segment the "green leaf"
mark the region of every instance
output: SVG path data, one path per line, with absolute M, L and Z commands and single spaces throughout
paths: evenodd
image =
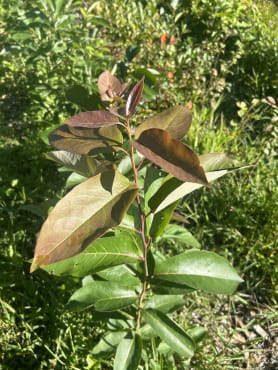
M 208 330 L 206 328 L 199 326 L 197 326 L 187 330 L 187 332 L 194 340 L 197 343 L 203 340 L 207 334 Z
M 190 293 L 195 290 L 195 289 L 185 284 L 181 284 L 152 277 L 150 281 L 152 289 L 152 290 L 155 294 L 162 295 L 184 295 Z
M 133 337 L 131 333 L 129 336 L 122 339 L 117 349 L 115 358 L 114 363 L 113 370 L 137 370 L 140 363 L 142 350 L 142 343 L 141 339 L 138 334 L 133 335 Z
M 56 199 L 50 199 L 38 204 L 28 204 L 20 206 L 19 209 L 22 210 L 31 212 L 38 216 L 45 218 L 47 216 L 50 209 L 50 208 L 54 207 L 58 200 L 58 199 L 54 198 Z
M 129 45 L 126 49 L 125 57 L 128 62 L 131 62 L 136 56 L 138 54 L 140 50 L 140 46 L 133 45 Z
M 185 298 L 184 295 L 154 295 L 148 299 L 145 304 L 144 309 L 155 309 L 161 312 L 165 313 L 169 313 L 174 311 L 184 306 L 185 302 Z
M 103 234 L 109 229 L 120 224 L 124 214 L 136 196 L 137 190 L 134 185 L 129 183 L 128 179 L 121 175 L 118 171 L 110 170 L 97 175 L 83 182 L 68 193 L 64 198 L 60 200 L 52 211 L 42 227 L 37 242 L 34 259 L 30 270 L 33 271 L 42 265 L 46 265 L 52 263 L 71 257 L 85 249 L 94 240 Z
M 66 189 L 70 189 L 77 185 L 78 185 L 83 182 L 87 180 L 87 177 L 80 175 L 79 173 L 73 172 L 68 177 L 65 185 Z
M 186 195 L 202 187 L 204 185 L 199 184 L 186 182 L 181 184 L 174 178 L 171 178 L 164 184 L 160 194 L 158 192 L 149 203 L 152 202 L 151 204 L 157 206 L 155 212 L 158 212 L 167 207 L 171 204 L 182 198 Z M 223 176 L 229 172 L 228 170 L 220 170 L 218 171 L 206 172 L 206 177 L 209 183 Z M 167 188 L 170 184 L 169 189 Z M 160 200 L 160 203 L 157 202 Z
M 149 129 L 156 128 L 165 130 L 171 135 L 173 139 L 177 139 L 177 140 L 181 139 L 185 136 L 189 129 L 191 124 L 192 118 L 192 114 L 190 110 L 183 106 L 175 106 L 156 115 L 146 120 L 141 124 L 137 128 L 135 132 L 135 139 L 138 139 L 142 132 Z
M 200 248 L 200 244 L 196 238 L 185 228 L 179 225 L 175 224 L 168 224 L 165 229 L 162 235 L 161 236 L 160 240 L 164 240 L 164 239 L 169 242 L 177 242 L 180 244 L 188 246 L 194 248 Z
M 66 94 L 66 98 L 72 102 L 83 108 L 87 110 L 96 110 L 103 105 L 102 104 L 102 103 L 98 93 L 93 93 L 91 96 L 88 92 L 83 86 L 79 85 L 74 85 L 67 89 Z
M 65 4 L 65 0 L 55 0 L 55 15 L 59 15 L 60 14 L 62 9 L 64 8 Z
M 119 121 L 118 117 L 108 111 L 103 111 L 100 110 L 96 111 L 91 111 L 83 112 L 79 113 L 68 119 L 64 122 L 70 126 L 76 127 L 97 128 L 101 128 L 99 127 L 114 125 L 119 123 Z
M 117 266 L 103 270 L 97 274 L 100 277 L 105 280 L 117 282 L 127 286 L 140 287 L 141 282 L 140 281 L 136 276 L 134 272 L 127 266 L 125 265 L 120 265 L 122 266 Z M 134 262 L 134 258 L 133 261 L 125 261 L 128 263 Z M 136 262 L 138 262 L 138 258 L 136 255 L 137 259 Z M 125 255 L 126 260 L 128 259 Z
M 199 289 L 208 292 L 220 294 L 232 294 L 236 289 L 239 283 L 243 281 L 239 276 L 235 270 L 224 257 L 222 257 L 213 252 L 194 250 L 190 250 L 176 256 L 168 258 L 165 261 L 159 262 L 155 265 L 154 277 L 159 279 L 187 285 L 195 289 Z
M 68 169 L 76 172 L 85 177 L 89 177 L 95 174 L 99 164 L 96 159 L 86 155 L 82 155 L 62 150 L 58 151 L 53 151 L 46 154 L 47 158 L 67 167 Z
M 142 257 L 142 253 L 132 238 L 127 235 L 122 236 L 104 237 L 98 239 L 93 243 L 84 251 L 78 255 L 43 267 L 43 269 L 52 274 L 59 275 L 69 275 L 77 277 L 83 277 L 90 274 L 99 272 L 112 267 L 115 266 L 127 263 L 134 263 L 140 261 Z M 138 279 L 132 276 L 127 280 L 127 285 L 131 285 L 131 281 L 138 284 Z M 108 280 L 109 273 L 114 273 L 109 270 L 99 275 Z M 123 272 L 121 271 L 119 278 L 121 277 Z
M 108 126 L 97 128 L 73 127 L 66 125 L 62 125 L 50 134 L 49 139 L 51 144 L 58 149 L 64 150 L 80 154 L 93 154 L 101 152 L 112 152 L 119 149 L 123 142 L 123 138 L 121 133 L 119 129 L 115 126 Z
M 138 139 L 132 143 L 135 148 L 148 159 L 177 178 L 182 181 L 198 183 L 204 185 L 208 184 L 205 174 L 201 166 L 197 155 L 188 147 L 179 141 L 173 139 L 167 131 L 155 128 L 154 128 L 143 131 Z
M 71 311 L 80 311 L 92 307 L 97 311 L 103 312 L 108 311 L 113 311 L 127 307 L 134 303 L 138 300 L 138 296 L 135 290 L 131 288 L 121 284 L 114 282 L 95 281 L 88 284 L 77 290 L 70 298 L 65 308 Z
M 165 228 L 167 226 L 176 207 L 176 203 L 173 203 L 159 212 L 155 213 L 151 224 L 150 232 L 149 232 L 152 239 L 154 241 L 161 235 Z
M 211 171 L 226 169 L 235 167 L 240 165 L 239 161 L 235 159 L 230 158 L 226 153 L 208 153 L 206 154 L 200 155 L 199 157 L 201 164 L 206 172 Z
M 111 354 L 112 353 L 116 352 L 116 349 L 118 345 L 121 341 L 126 335 L 126 331 L 118 331 L 114 332 L 110 332 L 106 333 L 103 338 L 101 338 L 97 345 L 94 346 L 92 352 L 93 356 L 98 358 L 99 357 L 104 357 Z
M 133 72 L 133 76 L 138 80 L 144 77 L 144 86 L 143 99 L 147 100 L 151 100 L 152 99 L 159 94 L 159 90 L 156 83 L 157 76 L 160 73 L 152 69 L 138 68 Z
M 152 327 L 155 332 L 169 347 L 180 355 L 186 357 L 193 357 L 195 349 L 195 345 L 193 341 L 182 328 L 167 316 L 161 312 L 156 310 L 143 310 L 143 317 L 148 324 Z
M 165 180 L 166 175 L 164 171 L 159 168 L 156 167 L 151 164 L 147 168 L 145 176 L 144 185 L 145 212 L 147 213 L 151 211 L 152 209 L 149 205 L 149 201 L 154 195 L 155 194 L 159 193 L 159 188 L 160 190 L 161 186 Z

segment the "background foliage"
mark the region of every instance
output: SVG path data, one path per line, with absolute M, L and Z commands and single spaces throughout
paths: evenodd
M 38 0 L 27 5 L 25 1 L 1 1 L 0 8 L 0 108 L 0 193 L 1 283 L 0 362 L 3 369 L 52 369 L 92 369 L 109 368 L 109 364 L 99 364 L 89 352 L 102 333 L 92 322 L 90 312 L 72 315 L 64 312 L 63 306 L 72 291 L 77 288 L 77 282 L 50 277 L 42 271 L 30 276 L 28 258 L 32 256 L 35 240 L 43 219 L 26 211 L 24 205 L 58 199 L 65 191 L 65 173 L 58 174 L 55 166 L 42 155 L 50 148 L 43 134 L 44 130 L 62 123 L 65 118 L 77 112 L 78 107 L 70 102 L 69 88 L 77 84 L 83 85 L 88 98 L 94 91 L 97 76 L 105 69 L 113 69 L 118 77 L 134 80 L 140 75 L 145 75 L 146 88 L 144 106 L 148 113 L 177 104 L 193 105 L 193 124 L 190 135 L 191 144 L 197 152 L 227 151 L 243 162 L 256 164 L 253 169 L 224 179 L 209 190 L 202 190 L 188 198 L 179 211 L 188 218 L 187 226 L 200 242 L 203 249 L 214 250 L 228 257 L 245 279 L 237 295 L 222 302 L 196 296 L 180 316 L 181 324 L 190 317 L 195 322 L 201 322 L 212 328 L 213 335 L 207 339 L 205 350 L 197 354 L 194 365 L 196 369 L 245 368 L 276 368 L 274 337 L 277 299 L 277 221 L 278 216 L 277 165 L 278 134 L 277 125 L 278 43 L 278 14 L 276 5 L 270 1 L 200 0 L 167 2 L 158 0 L 146 1 L 80 1 Z M 153 352 L 153 368 L 170 368 L 165 357 Z M 161 247 L 182 248 L 178 243 L 162 240 Z M 194 306 L 199 306 L 197 314 L 192 315 Z

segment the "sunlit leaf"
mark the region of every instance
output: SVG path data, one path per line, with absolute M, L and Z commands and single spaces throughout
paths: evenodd
M 99 76 L 98 81 L 98 86 L 102 101 L 108 101 L 115 96 L 121 96 L 128 86 L 128 84 L 121 84 L 121 82 L 107 70 L 106 70 Z
M 132 116 L 135 112 L 137 106 L 140 101 L 144 87 L 144 81 L 142 78 L 133 88 L 129 94 L 126 104 L 126 116 L 128 117 Z
M 159 279 L 187 285 L 195 289 L 199 289 L 208 292 L 220 294 L 232 294 L 242 280 L 234 269 L 224 257 L 220 256 L 213 252 L 195 250 L 191 250 L 169 258 L 164 261 L 156 263 L 155 268 L 154 277 Z
M 194 340 L 197 343 L 203 340 L 207 334 L 208 330 L 206 328 L 198 326 L 192 328 L 187 330 L 187 332 Z
M 167 316 L 161 312 L 156 310 L 149 310 L 143 310 L 143 317 L 148 324 L 152 327 L 156 334 L 158 336 L 173 350 L 182 356 L 187 357 L 191 357 L 194 355 L 195 347 L 194 341 L 191 338 L 182 328 Z
M 74 292 L 74 293 L 70 298 L 65 308 L 71 311 L 80 311 L 92 307 L 97 311 L 104 312 L 117 310 L 129 306 L 134 303 L 138 300 L 138 296 L 135 290 L 131 288 L 114 282 L 99 281 L 95 281 L 86 285 Z
M 98 110 L 100 111 L 91 111 L 83 112 L 79 113 L 68 119 L 64 122 L 70 126 L 78 127 L 97 128 L 105 126 L 113 125 L 119 123 L 118 117 L 108 111 Z
M 240 165 L 239 161 L 235 159 L 231 158 L 225 153 L 208 153 L 206 154 L 200 155 L 199 157 L 201 164 L 206 172 L 211 171 L 226 169 L 232 168 Z
M 175 106 L 156 115 L 146 120 L 138 126 L 135 132 L 135 138 L 138 139 L 142 132 L 149 129 L 154 128 L 162 129 L 167 131 L 171 135 L 173 139 L 177 139 L 177 140 L 181 139 L 185 136 L 189 129 L 191 124 L 192 118 L 192 114 L 190 110 L 183 106 Z
M 102 271 L 99 276 L 100 276 L 107 280 L 113 280 L 112 276 L 116 274 L 119 282 L 125 278 L 126 285 L 130 285 L 133 281 L 133 285 L 138 284 L 138 279 L 131 275 L 128 280 L 123 274 L 108 268 L 126 263 L 136 263 L 142 259 L 142 253 L 131 237 L 126 234 L 112 237 L 103 237 L 96 240 L 83 252 L 75 256 L 43 267 L 44 270 L 56 275 L 69 275 L 77 277 L 83 277 L 89 274 L 95 273 Z
M 85 249 L 91 242 L 103 234 L 109 229 L 119 224 L 125 212 L 135 198 L 137 191 L 134 185 L 129 183 L 128 179 L 121 175 L 118 171 L 110 170 L 95 176 L 89 179 L 77 186 L 62 199 L 57 204 L 43 225 L 38 238 L 35 253 L 35 257 L 30 271 L 33 271 L 40 266 L 49 264 L 66 258 L 71 257 Z
M 102 152 L 109 152 L 117 150 L 122 145 L 123 139 L 122 135 L 119 129 L 115 126 L 109 126 L 98 128 L 71 127 L 67 125 L 62 125 L 57 129 L 52 132 L 49 138 L 52 145 L 57 148 L 63 150 L 80 154 L 92 154 Z
M 182 181 L 197 183 L 204 185 L 208 184 L 206 177 L 197 155 L 188 147 L 179 141 L 173 139 L 167 131 L 155 128 L 143 131 L 138 139 L 133 142 L 133 146 L 148 159 Z
M 167 181 L 163 185 L 163 189 L 161 188 L 157 194 L 155 194 L 153 198 L 149 203 L 152 201 L 154 205 L 158 206 L 154 212 L 158 212 L 167 207 L 174 202 L 182 198 L 186 195 L 202 187 L 204 185 L 193 183 L 179 183 L 177 179 L 173 178 L 167 180 L 171 186 L 168 187 Z M 220 170 L 218 171 L 206 172 L 206 177 L 209 183 L 223 176 L 229 172 L 228 170 Z
M 142 347 L 142 342 L 140 336 L 137 334 L 130 333 L 129 335 L 122 339 L 117 349 L 115 358 L 114 363 L 113 370 L 137 370 L 141 359 Z

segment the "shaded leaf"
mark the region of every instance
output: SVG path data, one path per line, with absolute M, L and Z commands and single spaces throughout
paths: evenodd
M 138 298 L 137 292 L 129 287 L 113 282 L 95 281 L 86 285 L 74 292 L 74 293 L 70 298 L 65 308 L 71 311 L 80 311 L 92 307 L 97 311 L 103 312 L 108 311 L 112 311 L 116 310 L 121 309 L 135 303 Z
M 128 62 L 131 62 L 134 57 L 138 54 L 140 50 L 140 46 L 132 45 L 130 45 L 126 48 L 125 57 Z
M 100 340 L 93 348 L 92 353 L 94 357 L 103 357 L 115 352 L 118 345 L 121 341 L 126 335 L 126 331 L 117 331 L 115 332 L 110 332 L 105 335 Z
M 102 107 L 102 102 L 100 98 L 98 93 L 94 93 L 90 95 L 87 90 L 87 89 L 80 85 L 73 85 L 67 89 L 65 94 L 67 99 L 80 107 L 81 107 L 87 110 L 97 110 L 101 105 Z
M 68 119 L 64 122 L 70 126 L 78 127 L 97 128 L 104 126 L 114 125 L 115 124 L 119 123 L 118 117 L 108 111 L 98 110 L 100 111 L 92 111 L 82 112 Z
M 28 211 L 31 212 L 36 215 L 45 218 L 48 214 L 49 210 L 53 207 L 54 207 L 58 200 L 59 199 L 55 198 L 53 199 L 49 199 L 41 203 L 37 204 L 26 204 L 19 207 L 20 210 Z
M 197 155 L 188 147 L 176 140 L 172 138 L 170 134 L 164 130 L 155 128 L 143 131 L 138 139 L 132 143 L 135 148 L 148 159 L 182 181 L 197 183 L 204 185 L 208 184 L 206 177 Z
M 193 248 L 200 248 L 200 244 L 196 238 L 185 228 L 179 225 L 175 224 L 168 224 L 165 228 L 165 229 L 159 240 L 164 239 L 169 242 L 171 241 L 176 242 L 183 245 L 189 246 Z
M 145 100 L 149 100 L 154 98 L 155 96 L 159 94 L 159 90 L 156 83 L 157 75 L 159 75 L 158 71 L 152 69 L 138 68 L 133 72 L 133 76 L 138 80 L 139 79 L 144 78 L 144 86 L 143 97 Z
M 134 242 L 132 238 L 127 235 L 122 236 L 104 237 L 96 240 L 84 251 L 78 255 L 43 267 L 44 270 L 56 275 L 69 275 L 77 277 L 83 277 L 89 274 L 96 273 L 112 267 L 126 263 L 134 263 L 140 261 L 142 257 L 142 253 L 141 251 Z M 107 269 L 105 273 L 99 275 L 108 280 L 109 271 Z M 139 283 L 137 279 L 133 278 L 133 282 Z
M 106 70 L 99 76 L 98 81 L 98 87 L 101 97 L 102 101 L 108 101 L 115 96 L 121 96 L 128 86 L 128 84 L 121 84 L 121 82 L 107 70 Z
M 173 350 L 182 356 L 187 357 L 193 357 L 195 349 L 195 345 L 193 341 L 189 335 L 177 324 L 167 316 L 161 312 L 156 310 L 143 310 L 143 317 L 147 323 L 151 326 L 157 335 Z
M 185 302 L 185 298 L 184 295 L 154 295 L 148 299 L 144 307 L 146 309 L 155 309 L 164 313 L 169 313 L 174 311 L 184 306 Z
M 83 176 L 89 177 L 95 174 L 97 170 L 99 164 L 96 159 L 86 155 L 82 155 L 62 150 L 60 151 L 53 151 L 46 154 L 47 158 L 54 161 Z
M 100 277 L 105 280 L 117 282 L 127 286 L 139 287 L 141 283 L 141 282 L 135 274 L 129 267 L 125 265 L 120 265 L 122 266 L 117 266 L 103 270 L 97 274 Z M 125 255 L 126 263 L 131 262 L 138 262 L 139 258 L 140 257 L 136 256 L 137 259 L 133 258 L 133 261 L 128 260 L 128 259 Z M 121 245 L 120 248 L 121 250 Z M 115 265 L 114 261 L 113 262 Z
M 43 225 L 38 238 L 35 251 L 35 257 L 30 270 L 33 271 L 40 266 L 49 264 L 70 257 L 82 251 L 94 240 L 103 234 L 109 229 L 119 224 L 124 214 L 136 196 L 137 190 L 134 185 L 129 183 L 128 179 L 121 175 L 118 171 L 110 170 L 95 176 L 89 179 L 77 186 L 62 199 L 57 204 Z
M 139 335 L 130 333 L 128 336 L 122 339 L 117 349 L 115 358 L 114 363 L 113 370 L 137 370 L 141 359 L 142 347 L 142 343 L 141 339 Z
M 154 277 L 159 279 L 187 285 L 195 289 L 200 289 L 207 292 L 222 294 L 232 294 L 236 289 L 239 283 L 243 281 L 239 276 L 235 270 L 224 257 L 220 256 L 213 252 L 195 250 L 191 250 L 175 256 L 168 258 L 165 261 L 159 262 L 155 265 Z
M 172 204 L 162 210 L 161 211 L 154 214 L 153 217 L 150 230 L 150 237 L 151 235 L 153 241 L 155 241 L 162 233 L 167 225 L 168 225 L 174 210 L 175 210 L 177 203 L 172 203 Z
M 133 88 L 129 94 L 126 104 L 126 116 L 128 117 L 132 116 L 135 112 L 137 106 L 141 99 L 143 90 L 144 88 L 144 79 L 141 79 Z
M 93 128 L 75 127 L 71 127 L 67 125 L 62 125 L 57 129 L 52 132 L 49 138 L 52 145 L 57 148 L 63 150 L 80 154 L 92 154 L 100 152 L 111 152 L 119 149 L 123 142 L 123 138 L 121 133 L 119 129 L 115 126 L 110 126 L 91 129 Z
M 138 139 L 142 132 L 149 129 L 154 128 L 162 129 L 167 131 L 171 135 L 173 139 L 177 139 L 177 140 L 181 139 L 185 136 L 189 129 L 191 124 L 192 118 L 192 114 L 190 110 L 183 106 L 175 106 L 156 115 L 146 120 L 141 124 L 137 128 L 135 132 L 135 139 Z
M 184 295 L 190 293 L 195 290 L 195 289 L 185 284 L 181 284 L 152 277 L 150 281 L 152 289 L 152 290 L 155 294 L 164 295 Z

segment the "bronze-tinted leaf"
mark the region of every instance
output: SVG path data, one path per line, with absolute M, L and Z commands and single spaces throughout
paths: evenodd
M 98 87 L 101 97 L 102 101 L 108 101 L 115 96 L 121 96 L 128 86 L 128 84 L 124 83 L 125 84 L 121 84 L 121 82 L 107 70 L 106 70 L 99 76 L 98 81 Z
M 183 138 L 189 130 L 191 124 L 192 118 L 192 113 L 186 107 L 182 106 L 175 106 L 156 115 L 146 120 L 141 124 L 137 128 L 135 134 L 136 140 L 140 136 L 143 131 L 153 128 L 157 128 L 165 130 L 170 134 L 173 138 L 178 140 Z
M 67 125 L 62 125 L 57 129 L 53 131 L 49 137 L 50 143 L 55 147 L 61 150 L 65 150 L 71 152 L 81 154 L 92 154 L 100 152 L 110 152 L 118 149 L 122 145 L 123 139 L 122 135 L 119 129 L 115 126 L 107 126 L 99 128 L 71 127 Z
M 142 96 L 142 94 L 144 87 L 144 79 L 141 79 L 133 88 L 130 93 L 127 100 L 126 107 L 126 116 L 129 117 L 134 114 L 134 113 L 139 102 Z
M 93 128 L 98 128 L 104 126 L 113 125 L 118 123 L 119 121 L 117 117 L 111 113 L 107 111 L 89 111 L 85 112 L 82 112 L 68 119 L 66 122 L 69 126 Z
M 33 271 L 42 265 L 46 265 L 74 256 L 86 248 L 89 244 L 107 231 L 107 230 L 120 224 L 124 214 L 137 194 L 137 188 L 126 178 L 117 171 L 113 170 L 108 170 L 89 179 L 77 186 L 58 202 L 43 225 L 38 238 L 35 252 L 35 256 L 30 270 Z
M 200 165 L 199 157 L 188 147 L 179 141 L 173 139 L 167 131 L 155 128 L 147 130 L 143 131 L 138 139 L 133 142 L 133 146 L 148 159 L 168 172 L 180 180 L 188 182 L 199 183 L 204 185 L 208 184 L 203 168 Z

